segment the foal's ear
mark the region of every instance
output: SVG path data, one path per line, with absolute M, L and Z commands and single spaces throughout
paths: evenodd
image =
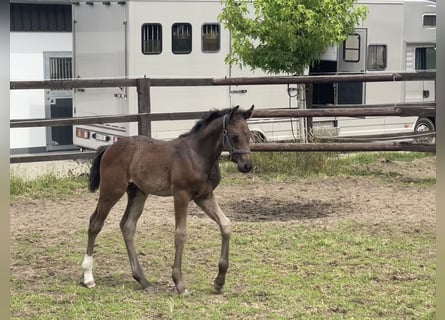
M 245 111 L 244 111 L 243 115 L 245 119 L 249 119 L 252 115 L 254 110 L 254 105 L 252 105 L 251 108 Z
M 239 105 L 236 106 L 229 110 L 231 111 L 228 112 L 229 118 L 229 119 L 233 119 L 239 108 Z

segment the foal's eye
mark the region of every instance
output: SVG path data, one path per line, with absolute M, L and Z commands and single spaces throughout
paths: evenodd
M 238 143 L 239 141 L 239 136 L 237 135 L 233 135 L 232 134 L 231 139 L 234 143 Z

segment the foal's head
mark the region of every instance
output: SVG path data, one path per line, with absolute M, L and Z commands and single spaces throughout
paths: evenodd
M 223 118 L 224 149 L 230 153 L 230 160 L 236 163 L 240 172 L 246 173 L 252 170 L 252 161 L 250 155 L 249 143 L 251 136 L 246 120 L 251 117 L 254 107 L 253 104 L 250 109 L 245 111 L 239 109 L 239 105 L 230 110 Z

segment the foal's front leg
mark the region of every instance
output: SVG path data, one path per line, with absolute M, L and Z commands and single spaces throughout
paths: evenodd
M 214 287 L 217 292 L 221 291 L 225 283 L 226 274 L 228 269 L 229 263 L 229 246 L 231 234 L 231 222 L 225 215 L 219 206 L 217 202 L 213 193 L 207 197 L 195 199 L 195 203 L 211 218 L 219 225 L 221 233 L 222 240 L 221 249 L 221 253 L 219 261 L 219 269 L 218 274 L 214 281 Z
M 174 194 L 175 222 L 175 255 L 174 262 L 172 270 L 172 277 L 176 287 L 178 294 L 183 295 L 189 293 L 185 287 L 182 275 L 182 257 L 184 246 L 186 239 L 186 227 L 187 211 L 190 200 L 189 195 L 185 192 L 179 192 Z

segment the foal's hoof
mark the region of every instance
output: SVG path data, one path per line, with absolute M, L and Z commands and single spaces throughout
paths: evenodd
M 82 282 L 82 285 L 87 288 L 94 288 L 96 285 L 94 281 L 92 281 L 85 283 L 86 282 Z
M 181 292 L 178 291 L 178 295 L 183 296 L 188 296 L 190 294 L 188 290 L 186 289 L 185 289 Z
M 143 288 L 144 291 L 149 294 L 154 294 L 155 292 L 155 290 L 153 286 L 151 285 L 148 286 Z
M 215 280 L 214 285 L 214 289 L 215 289 L 217 293 L 221 293 L 221 292 L 223 288 L 224 284 L 218 284 Z

